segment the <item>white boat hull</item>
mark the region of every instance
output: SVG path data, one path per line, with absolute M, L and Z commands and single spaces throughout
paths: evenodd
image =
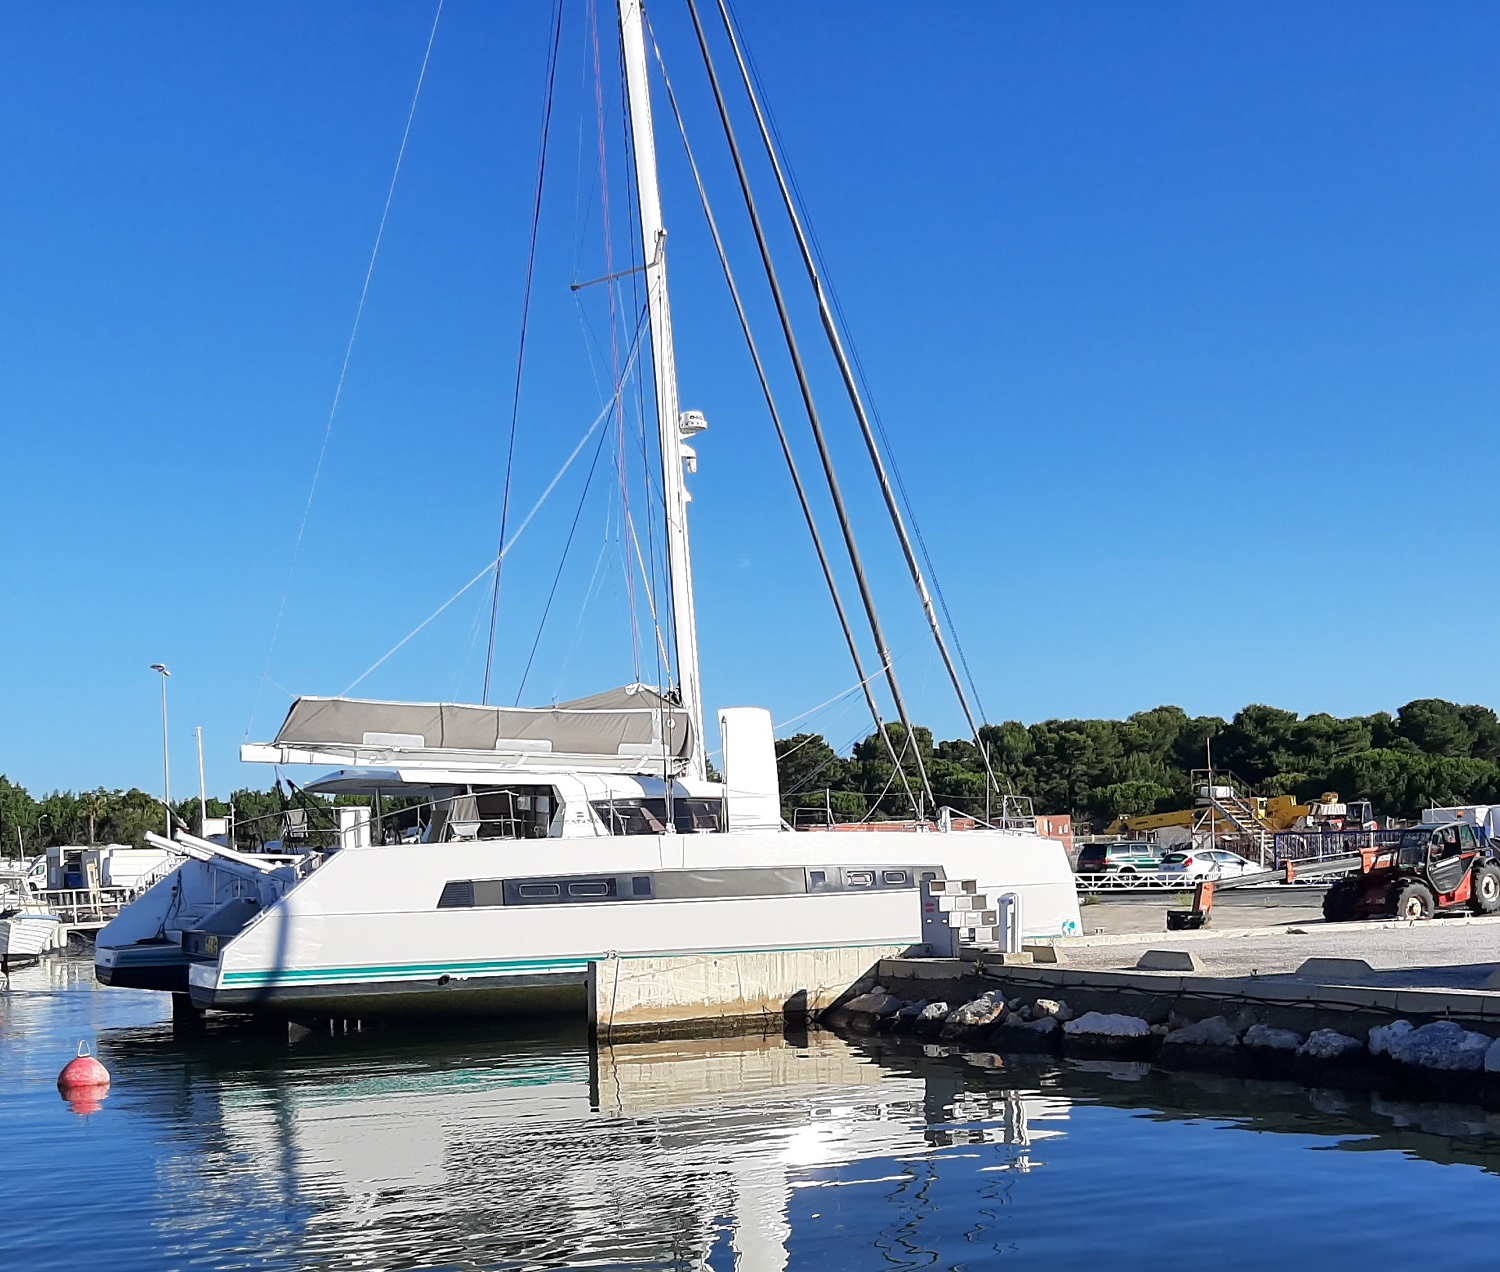
M 1020 893 L 1026 939 L 1076 934 L 1080 925 L 1072 876 L 1060 844 L 1029 833 L 971 831 L 950 833 L 891 833 L 678 835 L 570 840 L 452 842 L 346 849 L 333 856 L 188 970 L 189 992 L 198 1007 L 321 1015 L 583 1012 L 590 965 L 622 960 L 868 950 L 871 962 L 890 952 L 922 947 L 924 935 L 918 872 L 978 880 L 983 891 Z M 814 885 L 856 867 L 907 880 L 904 886 L 856 888 Z M 575 887 L 599 891 L 608 883 L 616 895 L 570 896 Z
M 0 919 L 0 954 L 7 962 L 23 959 L 35 959 L 58 944 L 61 928 L 57 916 L 24 913 Z

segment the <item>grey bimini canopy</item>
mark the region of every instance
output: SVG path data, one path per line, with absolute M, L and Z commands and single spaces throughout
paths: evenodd
M 552 766 L 571 758 L 595 765 L 604 760 L 621 760 L 623 768 L 635 769 L 643 762 L 681 761 L 692 753 L 690 713 L 653 688 L 637 684 L 544 708 L 518 708 L 442 703 L 391 702 L 344 698 L 301 697 L 294 702 L 272 745 L 285 751 L 310 752 L 428 751 L 533 757 Z

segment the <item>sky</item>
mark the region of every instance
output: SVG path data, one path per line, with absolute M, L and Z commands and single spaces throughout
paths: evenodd
M 1392 709 L 1417 696 L 1500 703 L 1500 584 L 1490 480 L 1497 466 L 1500 9 L 1467 3 L 757 3 L 738 7 L 745 38 L 988 719 L 1119 716 L 1165 703 L 1227 716 L 1249 701 L 1340 714 Z M 210 792 L 270 782 L 237 748 L 270 738 L 296 693 L 474 701 L 482 696 L 492 594 L 483 571 L 499 540 L 550 33 L 550 6 L 445 0 L 433 35 L 436 3 L 11 3 L 0 8 L 0 771 L 34 789 L 161 784 L 160 683 L 149 664 L 170 666 L 170 738 L 177 795 L 195 786 L 194 728 L 202 726 Z M 612 7 L 565 0 L 510 484 L 512 533 L 555 480 L 503 565 L 490 698 L 537 705 L 660 674 L 648 593 L 662 551 L 639 448 L 647 404 L 634 377 L 606 411 L 638 326 L 635 280 L 571 289 L 634 260 Z M 784 733 L 813 728 L 844 748 L 869 726 L 653 67 L 682 403 L 709 418 L 689 486 L 706 703 L 767 706 Z M 913 596 L 740 97 L 735 118 L 913 716 L 948 737 L 964 727 Z M 653 0 L 649 13 L 806 477 L 821 479 L 683 3 Z

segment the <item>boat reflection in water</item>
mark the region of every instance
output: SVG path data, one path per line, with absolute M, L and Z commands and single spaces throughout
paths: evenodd
M 860 1242 L 879 1241 L 882 1227 L 910 1249 L 930 1202 L 923 1195 L 936 1156 L 988 1144 L 986 1167 L 1027 1169 L 1035 1141 L 1058 1132 L 1070 1108 L 1066 1099 L 976 1086 L 960 1065 L 921 1074 L 892 1071 L 831 1034 L 668 1041 L 599 1048 L 552 1039 L 464 1055 L 462 1046 L 387 1050 L 370 1039 L 341 1039 L 343 1062 L 330 1055 L 331 1042 L 275 1071 L 219 1073 L 182 1094 L 218 1104 L 170 1120 L 204 1134 L 192 1153 L 167 1155 L 161 1236 L 178 1249 L 204 1249 L 231 1207 L 239 1243 L 274 1259 L 279 1250 L 299 1266 L 503 1266 L 616 1265 L 733 1266 L 747 1271 L 785 1268 L 794 1196 L 802 1190 L 871 1186 L 881 1199 L 877 1224 L 860 1223 Z M 839 1201 L 808 1209 L 808 1218 L 835 1218 Z
M 67 1194 L 71 1227 L 65 1248 L 50 1228 L 22 1227 L 6 1250 L 27 1267 L 356 1269 L 421 1268 L 846 1269 L 1007 1265 L 1157 1270 L 1164 1250 L 1212 1250 L 1215 1267 L 1231 1272 L 1274 1266 L 1395 1267 L 1409 1254 L 1390 1242 L 1388 1216 L 1415 1208 L 1483 1215 L 1500 1199 L 1500 1112 L 1467 1105 L 1211 1075 L 1175 1074 L 1140 1063 L 1031 1058 L 868 1038 L 852 1043 L 824 1034 L 626 1044 L 593 1052 L 583 1032 L 471 1032 L 419 1039 L 400 1029 L 287 1042 L 217 1025 L 198 1037 L 174 1037 L 153 996 L 121 994 L 31 970 L 0 1010 L 0 1088 L 13 1134 L 32 1154 L 0 1164 L 0 1191 L 29 1208 Z M 78 1119 L 60 1107 L 51 1059 L 90 1032 L 116 1081 L 101 1114 Z M 1435 1267 L 1491 1267 L 1492 1255 L 1462 1223 L 1432 1235 Z

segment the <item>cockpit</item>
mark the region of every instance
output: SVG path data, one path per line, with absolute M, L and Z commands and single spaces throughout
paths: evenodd
M 363 796 L 369 801 L 367 844 L 529 840 L 555 838 L 719 833 L 726 830 L 723 791 L 717 783 L 689 783 L 624 775 L 515 774 L 515 780 L 501 782 L 488 775 L 404 770 L 344 769 L 317 778 L 304 788 L 310 795 Z

